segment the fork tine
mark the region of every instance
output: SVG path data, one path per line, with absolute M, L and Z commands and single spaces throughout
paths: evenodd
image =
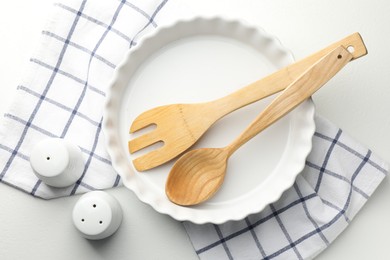
M 154 144 L 160 141 L 162 141 L 161 138 L 156 131 L 153 130 L 153 131 L 146 133 L 140 136 L 133 139 L 128 142 L 128 146 L 130 153 L 133 153 L 138 151 L 144 148 Z
M 148 121 L 150 120 L 140 119 L 138 116 L 133 122 L 130 128 L 130 133 L 133 133 L 140 130 L 152 125 L 155 125 L 155 123 Z
M 168 161 L 169 159 L 169 155 L 167 158 L 165 151 L 169 151 L 167 149 L 167 147 L 165 143 L 164 146 L 157 148 L 157 149 L 140 156 L 133 160 L 133 164 L 135 168 L 139 171 L 143 171 L 151 169 L 164 163 Z
M 144 112 L 137 116 L 132 123 L 130 129 L 130 133 L 133 133 L 147 127 L 151 125 L 155 125 L 156 116 L 156 112 L 160 110 L 159 109 L 158 107 L 151 109 Z

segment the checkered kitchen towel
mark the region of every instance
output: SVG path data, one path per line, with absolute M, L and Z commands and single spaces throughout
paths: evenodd
M 111 166 L 105 147 L 101 130 L 102 112 L 106 89 L 115 68 L 127 50 L 136 44 L 139 37 L 159 24 L 180 14 L 178 1 L 168 0 L 66 0 L 54 5 L 52 17 L 42 32 L 42 42 L 36 53 L 31 59 L 30 69 L 18 87 L 14 103 L 0 123 L 0 181 L 11 185 L 39 197 L 51 198 L 118 186 L 121 180 Z M 351 139 L 339 129 L 321 117 L 316 117 L 317 129 L 314 140 L 313 150 L 308 159 L 305 170 L 297 179 L 293 187 L 286 192 L 281 199 L 258 214 L 252 215 L 241 221 L 231 222 L 221 225 L 198 225 L 184 223 L 196 251 L 201 259 L 305 259 L 313 257 L 329 245 L 348 224 L 387 174 L 388 166 L 370 151 Z M 74 186 L 62 189 L 50 188 L 36 178 L 29 165 L 29 151 L 37 141 L 48 137 L 60 137 L 68 139 L 80 147 L 86 158 L 86 167 L 82 177 Z
M 188 222 L 184 223 L 196 251 L 201 259 L 312 259 L 328 246 L 348 225 L 387 174 L 388 170 L 388 165 L 375 156 L 371 151 L 360 145 L 341 130 L 324 118 L 316 116 L 316 130 L 313 140 L 313 149 L 307 160 L 305 169 L 297 178 L 293 186 L 283 194 L 277 202 L 268 206 L 260 213 L 248 216 L 244 220 L 228 222 L 222 225 L 196 225 Z
M 157 26 L 160 21 L 160 13 L 164 10 L 163 20 L 167 22 L 180 7 L 165 0 L 134 0 L 130 1 L 108 0 L 91 1 L 83 0 L 67 0 L 54 5 L 49 21 L 43 30 L 41 43 L 31 61 L 29 68 L 17 90 L 15 101 L 0 123 L 0 181 L 7 183 L 39 197 L 50 198 L 114 187 L 121 184 L 120 178 L 113 169 L 105 148 L 101 130 L 103 105 L 105 97 L 105 92 L 116 66 L 123 58 L 126 51 L 137 43 L 137 39 Z M 58 137 L 67 139 L 80 147 L 86 161 L 86 166 L 81 179 L 73 186 L 63 189 L 53 188 L 44 184 L 33 173 L 29 163 L 30 151 L 37 142 L 48 137 Z

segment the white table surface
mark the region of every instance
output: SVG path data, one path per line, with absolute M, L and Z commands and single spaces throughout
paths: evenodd
M 361 32 L 370 54 L 344 69 L 347 71 L 330 82 L 329 86 L 320 90 L 314 97 L 318 113 L 324 115 L 385 160 L 390 161 L 390 2 L 386 0 L 357 0 L 353 1 L 339 0 L 322 1 L 318 0 L 181 0 L 195 13 L 213 15 L 220 14 L 225 16 L 244 19 L 263 28 L 276 36 L 299 58 L 317 50 L 336 40 L 356 31 Z M 33 197 L 0 182 L 0 259 L 157 259 L 198 259 L 182 225 L 169 217 L 157 213 L 150 207 L 142 203 L 129 191 L 123 188 L 107 191 L 116 197 L 123 206 L 124 214 L 124 221 L 116 234 L 108 239 L 93 242 L 80 237 L 72 225 L 71 218 L 71 211 L 79 196 L 46 201 Z M 23 69 L 27 65 L 35 44 L 39 38 L 48 12 L 54 0 L 42 0 L 38 1 L 20 0 L 18 1 L 3 1 L 0 5 L 0 67 L 1 71 L 0 84 L 0 114 L 4 112 L 11 101 Z M 390 182 L 387 177 L 381 185 L 345 231 L 316 259 L 390 259 L 388 234 L 390 230 Z

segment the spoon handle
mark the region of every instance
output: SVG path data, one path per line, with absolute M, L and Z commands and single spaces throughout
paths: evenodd
M 343 46 L 349 50 L 351 50 L 352 56 L 353 56 L 351 60 L 357 59 L 367 54 L 367 50 L 363 41 L 359 33 L 354 33 L 334 43 L 315 53 L 283 68 L 261 79 L 254 82 L 239 90 L 219 99 L 210 102 L 210 106 L 215 108 L 207 111 L 212 111 L 217 119 L 218 119 L 240 108 L 276 93 L 282 91 L 285 87 L 289 85 L 304 72 L 324 56 L 339 46 Z
M 236 150 L 245 143 L 266 128 L 285 115 L 309 97 L 320 88 L 338 72 L 354 57 L 347 49 L 342 46 L 339 46 L 324 56 L 310 67 L 294 81 L 264 109 L 239 137 L 234 140 L 227 148 L 229 152 L 229 157 Z

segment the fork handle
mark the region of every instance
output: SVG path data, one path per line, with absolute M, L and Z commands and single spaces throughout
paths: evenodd
M 217 120 L 226 115 L 240 108 L 262 99 L 278 92 L 282 90 L 291 83 L 311 66 L 324 56 L 337 47 L 342 46 L 348 50 L 353 49 L 352 54 L 352 60 L 359 58 L 367 54 L 367 50 L 363 41 L 359 33 L 354 33 L 337 42 L 336 42 L 321 50 L 299 61 L 277 71 L 264 78 L 254 82 L 243 88 L 229 95 L 211 102 L 209 104 L 216 107 L 211 111 L 215 111 Z
M 293 82 L 267 106 L 240 136 L 231 143 L 227 148 L 229 151 L 229 156 L 241 146 L 253 137 L 279 119 L 308 98 L 328 81 L 350 61 L 354 56 L 342 46 L 340 46 L 335 49 L 326 55 L 308 69 Z

